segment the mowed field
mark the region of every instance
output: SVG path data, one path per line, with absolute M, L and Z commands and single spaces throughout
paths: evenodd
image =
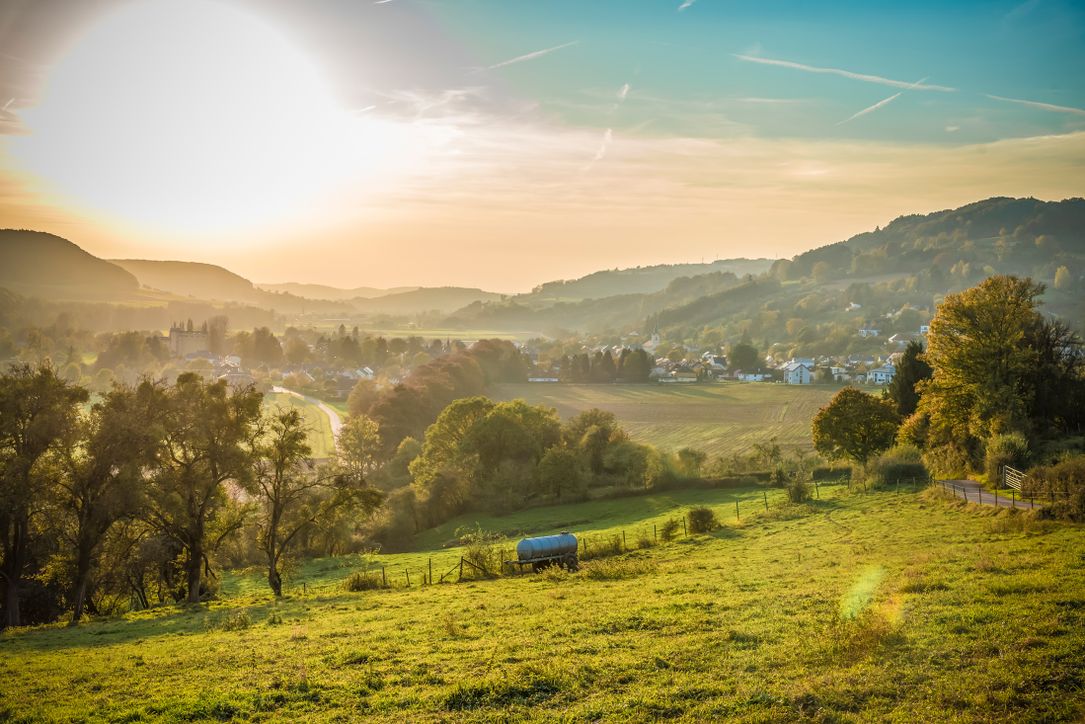
M 317 561 L 303 568 L 319 591 L 275 601 L 255 585 L 258 573 L 234 574 L 230 583 L 252 585 L 205 606 L 162 608 L 68 628 L 61 624 L 0 634 L 0 721 L 522 721 L 855 721 L 922 722 L 1080 721 L 1085 712 L 1085 540 L 1080 527 L 1037 521 L 1007 511 L 979 510 L 942 498 L 937 491 L 860 493 L 822 485 L 820 501 L 793 507 L 772 496 L 766 512 L 761 490 L 697 491 L 610 501 L 603 529 L 645 528 L 694 504 L 708 504 L 726 523 L 722 529 L 586 563 L 578 574 L 559 572 L 428 586 L 350 593 L 340 585 L 351 568 L 375 561 L 355 556 Z M 579 534 L 601 534 L 591 521 L 598 502 L 522 512 L 515 520 L 485 519 L 485 525 L 510 528 L 567 524 Z M 739 520 L 732 512 L 735 497 L 743 501 Z M 406 559 L 378 556 L 380 564 Z
M 333 456 L 335 451 L 334 437 L 328 415 L 315 404 L 299 397 L 281 392 L 265 392 L 264 397 L 264 407 L 268 410 L 273 410 L 280 407 L 299 409 L 304 417 L 308 432 L 308 440 L 312 450 L 312 456 L 319 459 Z
M 613 413 L 634 439 L 673 451 L 687 446 L 701 449 L 713 457 L 749 453 L 755 444 L 766 442 L 775 436 L 783 449 L 811 448 L 811 422 L 818 409 L 829 401 L 838 388 L 822 386 L 797 386 L 767 383 L 736 383 L 669 385 L 507 384 L 495 385 L 490 396 L 503 400 L 521 398 L 533 404 L 543 404 L 556 408 L 563 420 L 593 406 Z

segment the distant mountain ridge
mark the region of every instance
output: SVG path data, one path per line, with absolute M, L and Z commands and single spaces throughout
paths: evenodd
M 415 291 L 422 287 L 406 286 L 387 288 L 379 288 L 364 286 L 352 288 L 340 288 L 328 285 L 291 282 L 284 283 L 256 283 L 255 286 L 266 291 L 285 293 L 316 300 L 343 301 L 360 298 L 371 299 L 394 294 Z

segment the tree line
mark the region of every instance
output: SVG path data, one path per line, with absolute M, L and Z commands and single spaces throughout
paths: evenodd
M 88 390 L 63 380 L 51 366 L 19 365 L 0 377 L 0 585 L 3 589 L 3 622 L 9 626 L 52 620 L 67 610 L 75 623 L 87 612 L 107 610 L 130 598 L 145 606 L 164 601 L 196 602 L 213 592 L 216 580 L 214 556 L 231 536 L 246 527 L 266 566 L 270 589 L 281 595 L 283 562 L 292 554 L 311 548 L 313 535 L 344 517 L 358 521 L 380 501 L 361 472 L 335 461 L 319 467 L 312 462 L 302 415 L 295 409 L 263 410 L 262 395 L 251 388 L 232 389 L 223 382 L 209 383 L 194 373 L 183 373 L 172 386 L 145 380 L 134 386 L 118 385 L 90 405 Z

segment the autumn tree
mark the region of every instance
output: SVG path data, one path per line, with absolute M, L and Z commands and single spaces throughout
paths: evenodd
M 87 390 L 70 385 L 59 377 L 50 365 L 43 365 L 36 368 L 21 364 L 0 377 L 0 555 L 0 581 L 4 588 L 4 606 L 6 626 L 21 626 L 20 590 L 33 556 L 33 541 L 40 532 L 40 516 L 48 499 L 46 490 L 51 482 L 39 474 L 38 463 L 69 434 L 76 423 L 80 404 L 87 400 Z
M 209 556 L 227 536 L 240 527 L 242 519 L 226 492 L 228 484 L 242 488 L 252 480 L 253 456 L 261 410 L 262 395 L 251 388 L 231 390 L 225 382 L 207 383 L 196 373 L 183 373 L 167 391 L 163 424 L 163 441 L 148 488 L 147 518 L 152 525 L 179 545 L 185 558 L 183 565 L 186 579 L 187 600 L 191 603 L 200 601 L 202 572 L 211 572 Z
M 891 403 L 874 397 L 853 388 L 844 388 L 835 395 L 829 404 L 819 410 L 813 421 L 813 440 L 816 451 L 831 460 L 848 459 L 864 467 L 870 458 L 892 446 L 900 420 Z

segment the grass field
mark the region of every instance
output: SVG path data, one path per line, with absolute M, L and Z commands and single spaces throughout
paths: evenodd
M 334 454 L 335 446 L 331 427 L 328 416 L 314 404 L 296 396 L 283 393 L 268 392 L 264 393 L 264 405 L 266 409 L 274 409 L 278 407 L 297 408 L 302 412 L 309 432 L 309 443 L 312 449 L 312 456 L 316 458 L 328 458 Z
M 522 398 L 533 404 L 543 404 L 556 408 L 563 419 L 593 407 L 613 412 L 631 437 L 666 450 L 674 450 L 688 446 L 700 449 L 713 456 L 750 453 L 753 445 L 775 437 L 783 449 L 812 448 L 810 427 L 813 416 L 836 392 L 836 387 L 802 386 L 762 383 L 721 383 L 708 385 L 585 385 L 563 384 L 503 384 L 494 387 L 492 396 L 498 399 Z
M 512 720 L 633 721 L 1079 721 L 1085 712 L 1085 539 L 1080 528 L 968 507 L 941 498 L 936 491 L 858 494 L 834 485 L 811 506 L 785 507 L 777 490 L 766 513 L 761 491 L 692 491 L 548 508 L 478 522 L 502 530 L 570 528 L 580 533 L 643 529 L 691 504 L 710 504 L 727 523 L 721 530 L 587 563 L 578 574 L 552 573 L 465 583 L 351 593 L 330 586 L 322 593 L 273 601 L 255 585 L 256 574 L 231 576 L 229 597 L 191 609 L 164 608 L 67 629 L 60 625 L 0 634 L 0 720 L 173 721 L 227 720 L 382 721 Z M 312 561 L 295 574 L 316 585 L 339 582 L 362 557 Z M 422 564 L 430 551 L 378 558 L 387 565 Z M 742 499 L 741 520 L 734 519 L 735 498 Z

